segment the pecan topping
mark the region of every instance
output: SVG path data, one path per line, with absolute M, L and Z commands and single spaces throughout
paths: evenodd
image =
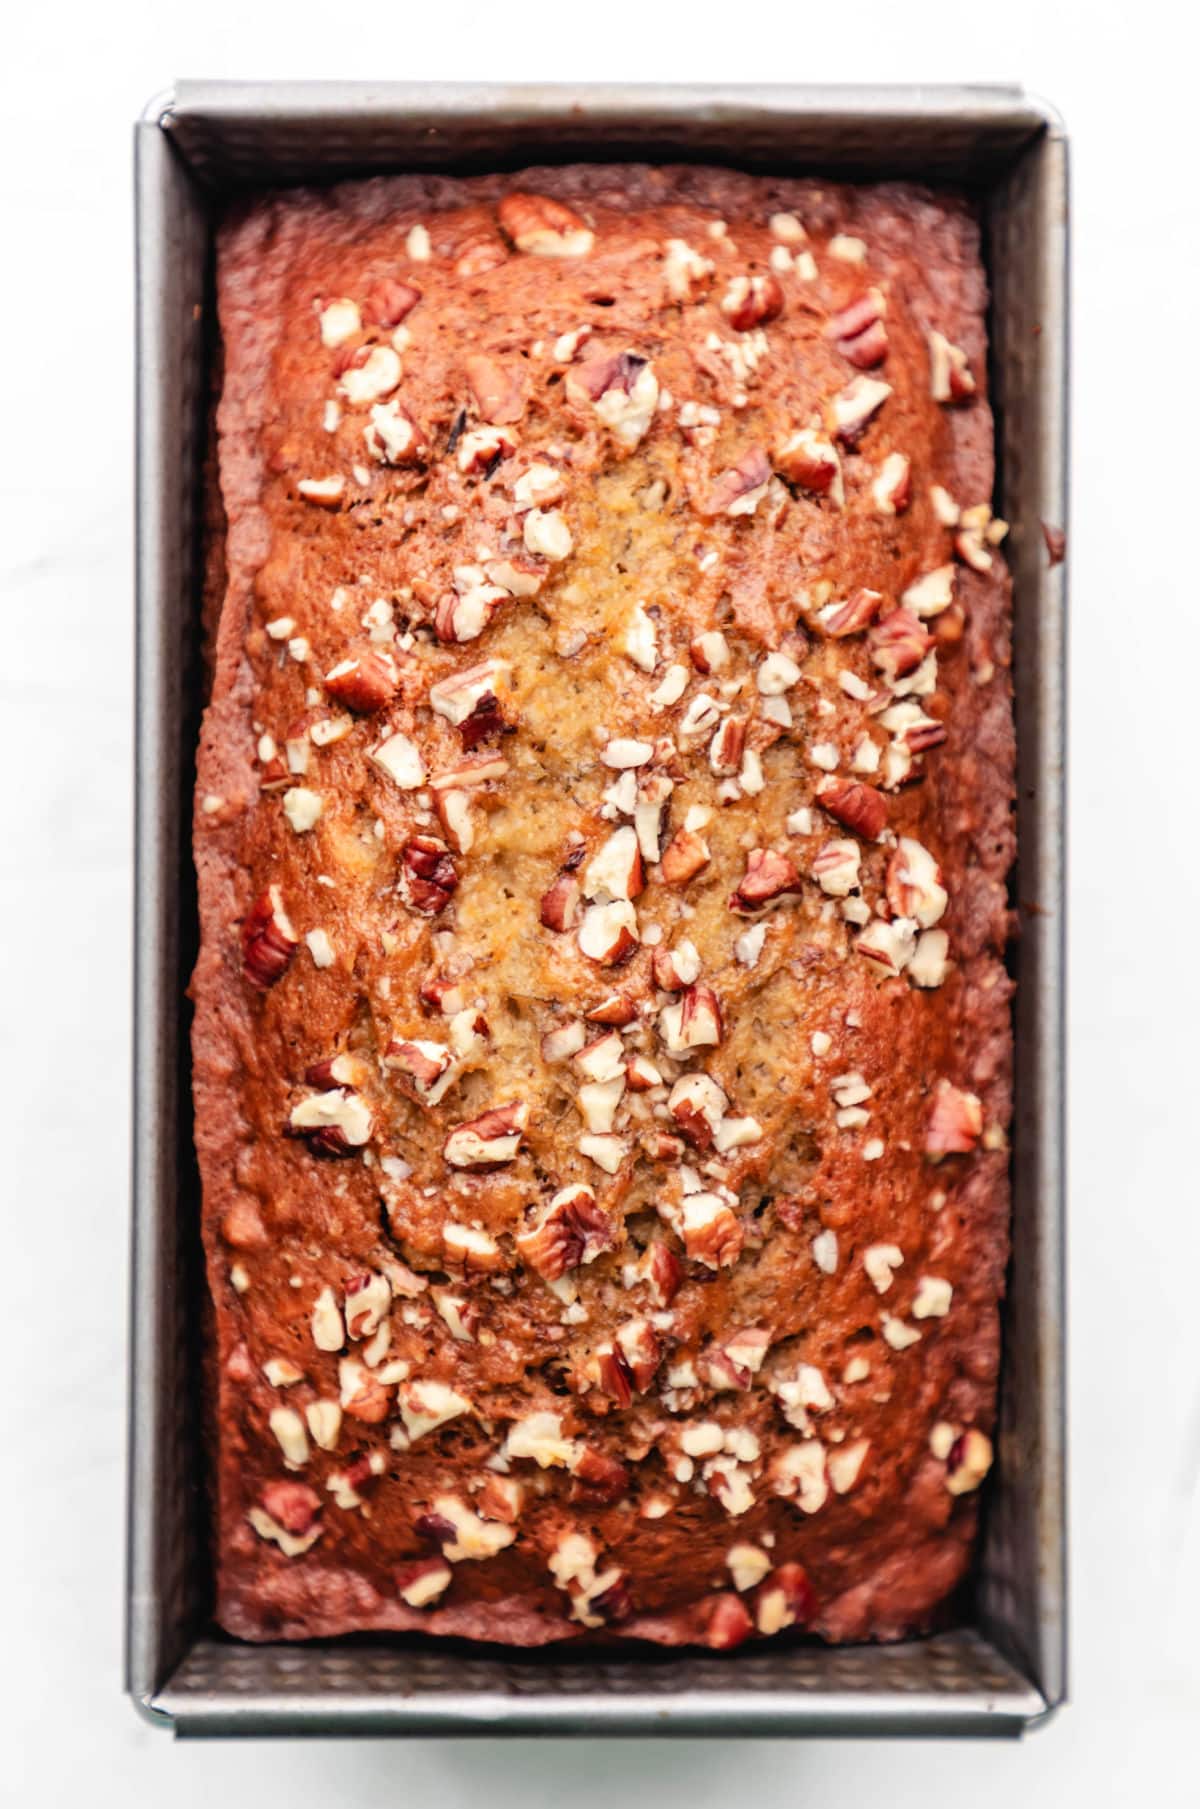
M 976 1094 L 957 1088 L 947 1081 L 942 1081 L 934 1095 L 924 1146 L 927 1155 L 937 1160 L 948 1154 L 969 1153 L 975 1149 L 982 1131 L 982 1105 Z
M 736 516 L 753 514 L 765 494 L 771 475 L 770 461 L 761 449 L 752 448 L 733 465 L 718 476 L 705 498 L 697 506 L 697 512 L 707 518 L 723 515 Z
M 391 1039 L 384 1054 L 387 1068 L 399 1075 L 406 1091 L 421 1104 L 432 1106 L 439 1102 L 454 1078 L 452 1054 L 444 1045 L 425 1040 Z
M 244 978 L 259 990 L 265 990 L 276 983 L 288 969 L 299 940 L 283 908 L 279 887 L 272 886 L 253 903 L 242 924 L 241 937 Z
M 487 1171 L 511 1162 L 517 1154 L 528 1117 L 529 1106 L 524 1102 L 508 1102 L 489 1110 L 476 1119 L 458 1125 L 446 1139 L 443 1152 L 446 1162 L 452 1167 Z
M 364 305 L 364 318 L 386 329 L 393 329 L 401 323 L 421 299 L 421 291 L 412 285 L 390 277 L 377 281 L 367 292 Z
M 422 463 L 428 450 L 427 442 L 413 418 L 399 401 L 393 400 L 383 404 L 377 404 L 371 408 L 369 425 L 364 429 L 363 437 L 369 451 L 379 462 L 398 467 Z
M 930 928 L 940 921 L 947 907 L 948 896 L 941 882 L 941 871 L 936 860 L 918 840 L 902 836 L 888 863 L 886 882 L 888 902 L 898 917 L 914 919 L 922 928 Z
M 882 593 L 860 586 L 848 598 L 833 601 L 821 610 L 819 620 L 824 631 L 833 638 L 843 638 L 862 631 L 868 627 L 874 619 L 883 600 Z
M 968 400 L 974 395 L 976 387 L 966 354 L 938 331 L 931 331 L 928 337 L 930 360 L 931 394 L 936 402 L 953 404 Z
M 737 773 L 741 765 L 745 747 L 748 718 L 730 715 L 726 717 L 713 735 L 709 748 L 710 769 L 717 775 L 731 775 Z
M 558 933 L 564 932 L 572 928 L 577 920 L 581 896 L 581 886 L 576 874 L 563 871 L 540 898 L 539 920 L 544 927 Z
M 990 1470 L 993 1458 L 992 1442 L 979 1430 L 970 1427 L 956 1439 L 948 1455 L 945 1486 L 953 1496 L 976 1491 Z
M 535 256 L 552 257 L 576 257 L 586 255 L 594 246 L 594 235 L 582 218 L 567 205 L 549 197 L 523 191 L 512 191 L 500 201 L 497 211 L 501 228 L 519 251 Z
M 716 1132 L 725 1116 L 728 1100 L 722 1088 L 706 1073 L 690 1073 L 676 1081 L 668 1100 L 668 1109 L 683 1137 L 695 1148 L 706 1151 L 712 1148 Z
M 890 385 L 877 379 L 858 377 L 834 398 L 831 407 L 832 426 L 836 437 L 849 447 L 855 446 L 892 392 Z
M 301 1537 L 311 1530 L 321 1510 L 322 1504 L 320 1498 L 313 1489 L 299 1482 L 282 1480 L 267 1484 L 261 1495 L 262 1506 L 277 1524 L 294 1537 Z
M 585 1185 L 575 1184 L 557 1192 L 531 1226 L 516 1237 L 516 1248 L 523 1262 L 548 1280 L 557 1280 L 570 1270 L 592 1261 L 614 1241 L 613 1224 L 597 1203 L 593 1190 Z
M 484 274 L 507 262 L 508 252 L 501 240 L 490 235 L 478 235 L 467 240 L 459 251 L 454 267 L 455 275 L 462 279 L 468 280 Z
M 648 1320 L 640 1318 L 625 1322 L 618 1329 L 616 1342 L 624 1358 L 634 1389 L 643 1393 L 649 1389 L 661 1362 L 662 1350 L 659 1339 Z
M 408 1607 L 421 1608 L 429 1606 L 443 1594 L 452 1580 L 452 1568 L 443 1558 L 430 1557 L 425 1559 L 418 1559 L 396 1567 L 394 1577 L 398 1594 Z
M 832 317 L 826 328 L 826 336 L 833 340 L 839 353 L 853 365 L 863 370 L 875 367 L 885 359 L 888 348 L 888 339 L 883 320 L 885 309 L 884 299 L 879 289 L 872 289 Z
M 790 1562 L 779 1566 L 760 1584 L 754 1595 L 755 1621 L 759 1632 L 769 1636 L 793 1625 L 808 1625 L 816 1611 L 816 1596 L 806 1572 L 799 1563 Z
M 778 279 L 770 272 L 751 275 L 741 275 L 732 279 L 721 301 L 721 309 L 737 331 L 747 331 L 775 319 L 783 312 L 784 294 Z
M 717 1193 L 699 1192 L 683 1196 L 682 1221 L 685 1246 L 688 1257 L 713 1270 L 732 1266 L 740 1256 L 744 1240 L 743 1226 L 730 1205 Z
M 609 994 L 596 1005 L 585 1012 L 589 1022 L 622 1027 L 631 1023 L 637 1014 L 635 1004 L 626 996 L 618 991 Z
M 702 1608 L 700 1642 L 711 1649 L 725 1650 L 740 1646 L 754 1630 L 754 1625 L 746 1608 L 738 1596 L 729 1591 L 711 1596 Z
M 313 1155 L 337 1158 L 352 1155 L 368 1141 L 372 1126 L 371 1113 L 351 1088 L 342 1086 L 307 1098 L 292 1108 L 286 1128 L 286 1135 L 304 1137 Z
M 779 897 L 802 890 L 800 874 L 789 857 L 768 849 L 753 849 L 748 853 L 746 870 L 738 887 L 729 902 L 730 909 L 741 912 L 755 912 Z
M 663 1308 L 668 1307 L 674 1299 L 683 1278 L 682 1265 L 672 1249 L 664 1241 L 656 1240 L 647 1247 L 639 1265 L 639 1270 L 646 1280 L 657 1304 Z
M 487 353 L 475 353 L 466 358 L 464 367 L 468 385 L 478 413 L 487 422 L 500 425 L 516 422 L 522 417 L 525 407 L 524 391 L 518 374 Z
M 870 655 L 873 663 L 890 681 L 906 676 L 919 666 L 933 645 L 932 637 L 912 611 L 903 607 L 895 609 L 871 630 L 869 638 Z
M 627 1573 L 618 1571 L 604 1573 L 597 1583 L 604 1585 L 586 1593 L 586 1613 L 602 1624 L 614 1624 L 629 1618 L 634 1611 Z
M 326 674 L 323 683 L 328 696 L 356 713 L 369 714 L 386 707 L 394 698 L 398 684 L 398 674 L 392 656 L 381 649 L 371 649 L 362 655 L 342 661 Z
M 431 836 L 416 835 L 409 838 L 402 849 L 398 888 L 404 903 L 419 915 L 434 916 L 446 907 L 458 884 L 458 874 L 445 843 Z
M 490 425 L 463 434 L 456 444 L 455 458 L 458 469 L 463 475 L 481 474 L 490 475 L 500 461 L 512 454 L 517 448 L 517 437 L 510 427 Z
M 853 780 L 826 779 L 816 790 L 817 801 L 834 819 L 867 840 L 876 841 L 886 825 L 888 812 L 887 801 L 881 793 L 868 784 Z
M 640 943 L 636 914 L 631 903 L 622 898 L 610 902 L 590 904 L 584 913 L 578 936 L 579 950 L 588 958 L 602 965 L 615 966 L 628 959 Z
M 664 882 L 671 886 L 680 886 L 685 884 L 708 864 L 711 857 L 708 844 L 701 836 L 686 830 L 679 830 L 661 855 L 661 875 Z
M 911 462 L 906 455 L 894 451 L 886 457 L 872 486 L 872 497 L 877 511 L 884 515 L 895 515 L 903 512 L 908 506 L 911 492 Z
M 620 1409 L 624 1410 L 630 1406 L 633 1396 L 633 1388 L 630 1368 L 623 1351 L 610 1344 L 602 1347 L 595 1352 L 595 1371 L 597 1385 L 601 1393 L 612 1399 Z
M 619 1500 L 627 1491 L 631 1476 L 626 1466 L 613 1457 L 593 1447 L 584 1445 L 573 1467 L 574 1483 L 572 1498 L 607 1505 Z
M 785 479 L 814 494 L 829 495 L 834 502 L 840 505 L 843 499 L 840 457 L 832 441 L 810 427 L 793 433 L 776 447 L 773 455 L 775 467 Z

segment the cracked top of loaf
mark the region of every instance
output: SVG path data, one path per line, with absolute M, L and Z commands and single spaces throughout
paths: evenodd
M 1010 987 L 1004 967 L 1013 775 L 1007 578 L 999 558 L 978 232 L 967 203 L 904 186 L 849 188 L 703 169 L 581 166 L 475 178 L 400 178 L 247 199 L 222 226 L 217 263 L 224 369 L 218 412 L 222 598 L 199 760 L 195 834 L 203 944 L 193 984 L 196 1123 L 212 1298 L 218 1618 L 233 1634 L 267 1639 L 408 1626 L 519 1645 L 585 1635 L 726 1646 L 798 1626 L 837 1641 L 928 1627 L 967 1565 L 990 1444 L 1007 1230 Z

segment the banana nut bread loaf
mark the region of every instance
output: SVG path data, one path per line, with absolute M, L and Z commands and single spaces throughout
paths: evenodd
M 409 1627 L 522 1646 L 580 1636 L 730 1646 L 793 1626 L 839 1641 L 928 1628 L 967 1568 L 990 1447 L 1008 1217 L 1009 983 L 1003 964 L 1013 782 L 1007 579 L 998 554 L 978 232 L 967 203 L 904 186 L 848 188 L 693 168 L 573 167 L 467 179 L 399 178 L 249 199 L 223 225 L 217 270 L 225 368 L 218 417 L 225 588 L 199 759 L 196 819 L 202 946 L 193 985 L 195 1106 L 214 1326 L 217 1617 L 251 1640 Z

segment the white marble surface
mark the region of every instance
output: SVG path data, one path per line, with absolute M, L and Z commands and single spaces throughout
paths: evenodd
M 0 721 L 3 725 L 2 990 L 4 1454 L 3 1767 L 14 1802 L 203 1805 L 477 1804 L 784 1803 L 1192 1803 L 1200 1689 L 1200 1371 L 1196 1338 L 1200 1210 L 1193 1152 L 1197 1058 L 1195 659 L 1197 474 L 1195 87 L 1177 8 L 1016 0 L 994 7 L 864 1 L 829 7 L 628 5 L 346 9 L 326 4 L 65 4 L 12 8 L 0 42 L 0 179 L 7 258 L 0 286 Z M 623 1743 L 179 1746 L 140 1723 L 119 1694 L 129 1041 L 131 717 L 131 123 L 144 101 L 177 75 L 424 77 L 1021 80 L 1059 105 L 1074 135 L 1075 321 L 1073 608 L 1071 1260 L 1074 1704 L 1024 1746 Z

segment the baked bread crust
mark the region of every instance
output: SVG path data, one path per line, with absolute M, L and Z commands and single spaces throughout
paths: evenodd
M 1014 849 L 1008 584 L 989 511 L 993 465 L 978 232 L 967 203 L 903 185 L 847 188 L 706 169 L 581 166 L 475 178 L 392 178 L 246 200 L 222 226 L 217 269 L 226 372 L 217 416 L 227 583 L 198 761 L 195 839 L 203 942 L 193 982 L 195 1111 L 209 1280 L 215 1306 L 217 1619 L 250 1640 L 410 1628 L 519 1645 L 616 1635 L 723 1646 L 798 1625 L 831 1640 L 894 1637 L 930 1626 L 968 1565 L 993 1410 L 1007 1241 L 1010 1066 L 1005 880 Z

